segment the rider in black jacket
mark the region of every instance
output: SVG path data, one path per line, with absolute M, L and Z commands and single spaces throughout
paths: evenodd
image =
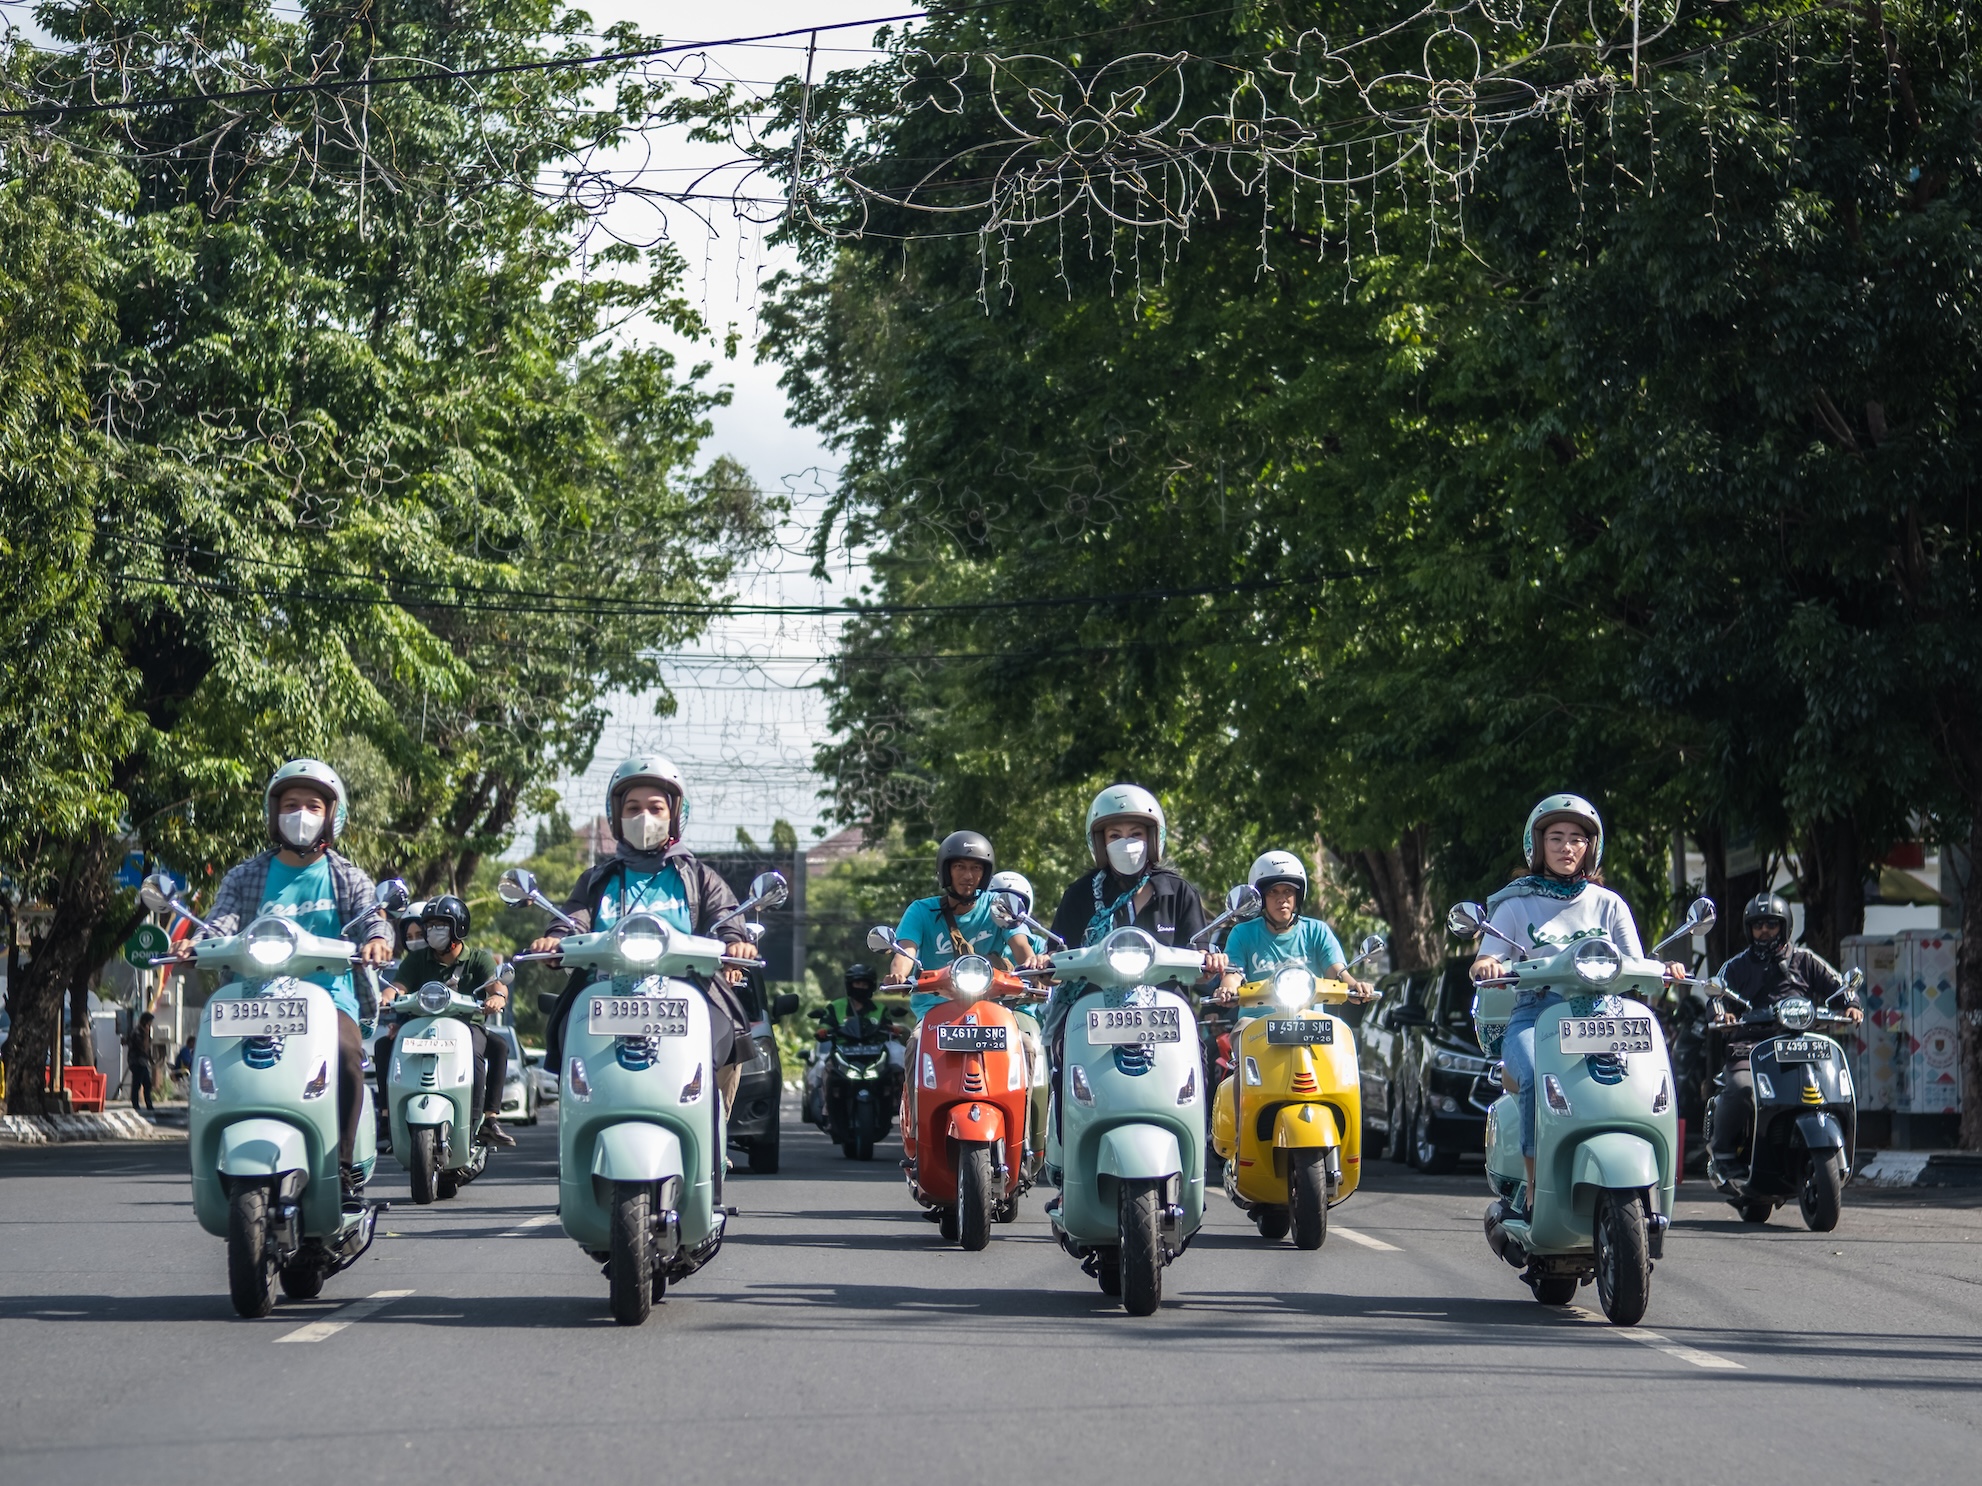
M 1791 997 L 1805 997 L 1821 1007 L 1843 986 L 1842 976 L 1820 956 L 1790 941 L 1790 906 L 1779 896 L 1765 891 L 1752 899 L 1744 909 L 1743 924 L 1749 947 L 1722 965 L 1721 978 L 1730 990 L 1757 1009 Z M 1716 1103 L 1713 1119 L 1715 1157 L 1724 1163 L 1740 1164 L 1746 1137 L 1753 1124 L 1753 1083 L 1750 1063 L 1751 1041 L 1729 1041 L 1724 1087 Z M 1844 1001 L 1844 1015 L 1854 1022 L 1862 1021 L 1863 1007 L 1855 990 Z M 1736 1019 L 1731 1007 L 1723 1012 L 1724 1023 Z

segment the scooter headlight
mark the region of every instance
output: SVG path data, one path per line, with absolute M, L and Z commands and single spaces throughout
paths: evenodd
M 300 937 L 294 925 L 284 919 L 270 915 L 257 918 L 245 932 L 245 947 L 250 958 L 258 965 L 271 968 L 284 964 L 294 956 L 300 944 Z
M 959 957 L 952 965 L 950 977 L 953 999 L 964 1002 L 976 1001 L 984 997 L 990 990 L 993 982 L 993 970 L 988 960 L 978 954 Z
M 1573 963 L 1577 974 L 1585 980 L 1594 984 L 1607 984 L 1616 979 L 1622 968 L 1622 959 L 1616 949 L 1605 940 L 1593 939 L 1578 946 L 1573 956 Z
M 1104 957 L 1114 975 L 1128 981 L 1139 981 L 1147 974 L 1155 959 L 1157 947 L 1154 940 L 1144 931 L 1128 926 L 1111 933 L 1104 942 Z
M 1286 965 L 1273 975 L 1271 985 L 1271 998 L 1276 1005 L 1284 1009 L 1293 1010 L 1306 1007 L 1312 998 L 1314 990 L 1314 977 L 1306 965 Z
M 1791 997 L 1780 1001 L 1776 1008 L 1777 1021 L 1785 1028 L 1794 1031 L 1805 1031 L 1813 1025 L 1815 1018 L 1815 1007 L 1811 1000 L 1801 997 Z
M 438 981 L 429 981 L 421 986 L 417 994 L 416 999 L 421 1011 L 430 1016 L 438 1016 L 447 1010 L 451 997 L 451 993 L 447 985 Z
M 654 963 L 665 953 L 668 941 L 668 928 L 657 918 L 648 914 L 635 914 L 621 921 L 614 931 L 614 943 L 622 959 L 629 963 L 642 965 Z

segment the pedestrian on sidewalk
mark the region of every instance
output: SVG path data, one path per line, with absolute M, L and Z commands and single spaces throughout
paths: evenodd
M 142 1093 L 145 1111 L 154 1111 L 153 1096 L 154 1081 L 152 1031 L 154 1019 L 152 1012 L 145 1012 L 139 1019 L 137 1024 L 126 1037 L 126 1044 L 129 1054 L 131 1078 L 131 1100 L 134 1111 L 140 1108 L 139 1100 Z
M 189 1034 L 175 1056 L 171 1068 L 171 1073 L 175 1083 L 182 1086 L 189 1085 L 194 1065 L 194 1050 L 197 1034 Z

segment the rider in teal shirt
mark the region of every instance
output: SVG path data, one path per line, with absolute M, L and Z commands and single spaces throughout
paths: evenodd
M 331 939 L 340 938 L 341 922 L 333 893 L 329 864 L 322 855 L 300 867 L 290 865 L 279 854 L 269 861 L 260 912 L 288 920 L 303 932 Z M 336 1008 L 355 1021 L 361 1016 L 350 970 L 338 973 L 320 972 L 303 977 L 328 991 Z
M 1029 964 L 1034 956 L 1030 940 L 1021 929 L 1001 929 L 991 918 L 989 896 L 984 892 L 995 866 L 991 845 L 979 832 L 959 831 L 946 838 L 938 852 L 939 895 L 914 901 L 905 912 L 896 933 L 898 948 L 891 963 L 890 978 L 900 984 L 912 973 L 916 959 L 924 970 L 941 969 L 966 952 L 992 958 L 1003 956 L 1019 967 Z M 911 1013 L 918 1019 L 944 1000 L 943 996 L 918 991 L 911 994 Z
M 1263 895 L 1261 916 L 1239 923 L 1229 931 L 1224 950 L 1230 963 L 1215 999 L 1224 1002 L 1234 999 L 1240 984 L 1262 978 L 1289 961 L 1305 964 L 1318 979 L 1334 979 L 1349 984 L 1356 1001 L 1368 1000 L 1368 986 L 1350 976 L 1342 946 L 1332 929 L 1321 920 L 1299 916 L 1308 886 L 1305 867 L 1292 852 L 1270 851 L 1255 860 L 1248 879 Z M 1239 1014 L 1243 1019 L 1268 1013 L 1270 1006 L 1248 1007 Z

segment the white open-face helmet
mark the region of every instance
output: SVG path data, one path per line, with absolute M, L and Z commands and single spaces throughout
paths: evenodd
M 1296 888 L 1296 912 L 1305 905 L 1309 884 L 1305 866 L 1299 856 L 1289 851 L 1273 850 L 1260 855 L 1253 863 L 1248 874 L 1248 883 L 1264 894 L 1269 887 L 1283 883 L 1290 883 Z
M 1523 837 L 1523 860 L 1532 867 L 1535 859 L 1537 841 L 1549 825 L 1561 821 L 1570 821 L 1581 825 L 1590 836 L 1592 841 L 1589 859 L 1584 870 L 1592 873 L 1600 869 L 1604 847 L 1604 831 L 1601 819 L 1594 806 L 1581 797 L 1571 794 L 1554 794 L 1539 801 L 1528 816 Z
M 298 784 L 311 787 L 325 798 L 327 823 L 324 840 L 332 844 L 342 836 L 347 820 L 347 804 L 346 793 L 340 777 L 330 765 L 314 758 L 300 758 L 288 761 L 278 768 L 270 778 L 265 790 L 265 826 L 270 839 L 283 846 L 290 845 L 280 835 L 277 828 L 277 799 L 285 789 Z
M 1016 893 L 1023 901 L 1023 911 L 1030 914 L 1034 904 L 1034 893 L 1029 880 L 1021 873 L 1007 870 L 998 872 L 990 878 L 989 891 Z
M 1106 859 L 1100 840 L 1101 827 L 1117 819 L 1134 819 L 1148 823 L 1153 829 L 1155 838 L 1151 864 L 1163 860 L 1167 841 L 1167 822 L 1160 803 L 1150 791 L 1131 784 L 1115 784 L 1097 794 L 1087 812 L 1086 827 L 1092 858 L 1097 866 L 1106 866 Z
M 679 770 L 671 760 L 660 754 L 629 757 L 616 767 L 609 781 L 606 793 L 606 812 L 614 839 L 623 840 L 620 817 L 620 798 L 633 784 L 646 784 L 660 788 L 671 797 L 673 804 L 670 812 L 668 846 L 680 840 L 687 811 L 684 786 Z

